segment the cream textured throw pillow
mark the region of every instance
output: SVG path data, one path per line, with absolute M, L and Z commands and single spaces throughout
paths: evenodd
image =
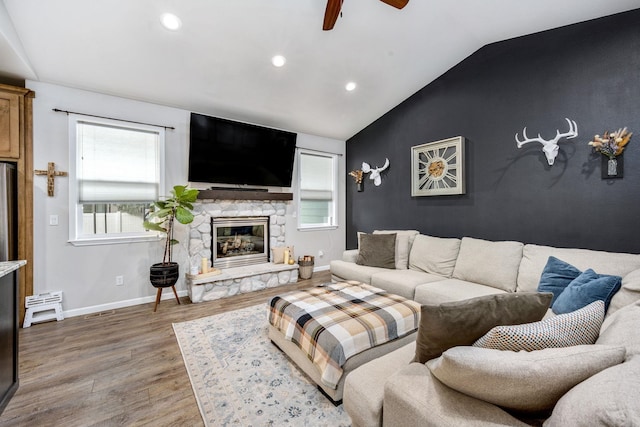
M 531 351 L 554 347 L 564 347 L 580 345 L 594 344 L 598 338 L 600 329 L 603 323 L 605 303 L 599 299 L 583 308 L 570 313 L 559 315 L 536 322 L 517 325 L 497 326 L 476 341 L 473 346 L 500 350 L 521 351 L 519 350 Z
M 528 352 L 520 352 L 504 351 L 467 346 L 454 347 L 443 353 L 441 357 L 427 362 L 427 366 L 436 378 L 449 387 L 470 396 L 502 407 L 527 412 L 545 411 L 551 409 L 560 398 L 577 384 L 605 369 L 623 362 L 625 355 L 625 347 L 597 345 L 582 345 L 562 348 L 552 348 Z
M 288 246 L 276 247 L 272 248 L 272 262 L 275 264 L 280 264 L 284 263 L 284 252 L 285 250 L 289 250 L 289 254 L 290 258 L 293 258 L 294 254 L 293 255 L 294 246 L 292 245 L 293 246 Z

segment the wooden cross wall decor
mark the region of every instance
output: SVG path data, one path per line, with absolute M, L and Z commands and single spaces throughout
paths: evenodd
M 36 175 L 47 175 L 47 188 L 49 197 L 54 197 L 54 178 L 57 176 L 68 176 L 67 172 L 57 171 L 55 169 L 55 162 L 48 162 L 48 170 L 33 170 Z

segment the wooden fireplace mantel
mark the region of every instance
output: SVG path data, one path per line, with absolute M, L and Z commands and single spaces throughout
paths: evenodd
M 201 200 L 279 200 L 293 200 L 293 193 L 276 192 L 241 190 L 230 189 L 230 190 L 219 189 L 213 190 L 200 190 L 197 198 Z

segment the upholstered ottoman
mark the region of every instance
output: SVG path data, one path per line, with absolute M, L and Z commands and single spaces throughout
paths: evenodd
M 337 283 L 329 283 L 306 290 L 296 291 L 273 297 L 269 304 L 269 337 L 336 405 L 341 403 L 345 379 L 349 373 L 361 365 L 415 341 L 420 315 L 420 304 L 400 296 L 388 293 L 381 289 L 354 281 Z

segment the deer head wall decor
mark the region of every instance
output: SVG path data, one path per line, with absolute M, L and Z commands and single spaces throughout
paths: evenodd
M 524 140 L 520 141 L 516 132 L 515 138 L 518 148 L 520 148 L 525 144 L 531 142 L 540 142 L 542 145 L 542 149 L 547 159 L 549 165 L 552 166 L 559 152 L 558 141 L 562 138 L 571 139 L 577 137 L 578 135 L 577 125 L 575 121 L 565 118 L 569 125 L 569 131 L 565 133 L 561 133 L 557 129 L 555 137 L 549 140 L 543 139 L 540 134 L 534 138 L 527 137 L 526 132 L 526 127 L 524 127 L 523 132 Z
M 374 186 L 379 186 L 381 183 L 381 178 L 380 173 L 385 170 L 389 167 L 389 161 L 387 157 L 383 166 L 379 167 L 372 168 L 367 162 L 363 162 L 362 167 L 362 173 L 370 173 L 369 178 L 374 181 Z

